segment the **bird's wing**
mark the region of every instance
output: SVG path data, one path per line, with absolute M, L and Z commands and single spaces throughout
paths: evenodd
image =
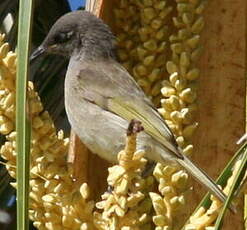
M 168 149 L 178 157 L 183 159 L 183 157 L 177 150 L 176 143 L 171 132 L 151 102 L 146 96 L 134 80 L 122 66 L 113 60 L 111 63 L 98 63 L 95 65 L 84 63 L 83 67 L 80 71 L 79 76 L 77 76 L 82 97 L 87 100 L 98 105 L 99 106 L 120 116 L 126 120 L 136 119 L 141 121 L 146 133 L 147 133 L 161 143 L 164 147 Z

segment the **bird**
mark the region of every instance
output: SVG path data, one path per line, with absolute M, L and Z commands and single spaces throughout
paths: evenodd
M 133 78 L 128 72 L 118 61 L 116 55 L 116 39 L 109 26 L 105 24 L 102 20 L 91 13 L 86 11 L 78 10 L 66 14 L 60 17 L 51 28 L 43 42 L 35 49 L 30 58 L 31 62 L 44 53 L 61 55 L 70 59 L 65 78 L 65 107 L 69 122 L 71 127 L 88 149 L 110 162 L 117 162 L 117 153 L 124 147 L 126 130 L 130 121 L 135 119 L 141 122 L 145 130 L 137 136 L 137 149 L 142 149 L 146 151 L 146 157 L 151 161 L 182 166 L 186 170 L 197 180 L 219 199 L 223 202 L 226 200 L 226 196 L 214 181 L 201 169 L 194 164 L 188 157 L 184 155 L 179 147 L 173 134 L 153 104 Z

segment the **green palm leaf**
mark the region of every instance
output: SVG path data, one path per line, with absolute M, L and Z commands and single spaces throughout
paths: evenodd
M 30 122 L 28 121 L 27 112 L 28 108 L 27 99 L 27 85 L 29 70 L 28 60 L 29 56 L 31 31 L 32 13 L 33 4 L 32 0 L 20 0 L 19 20 L 18 37 L 17 61 L 17 81 L 16 90 L 17 94 L 16 103 L 16 115 L 17 145 L 17 230 L 28 230 L 29 226 L 28 212 L 29 188 L 30 154 Z

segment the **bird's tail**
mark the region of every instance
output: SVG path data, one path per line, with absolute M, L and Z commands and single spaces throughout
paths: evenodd
M 223 192 L 215 183 L 204 171 L 200 169 L 191 162 L 187 157 L 183 155 L 184 159 L 177 159 L 178 163 L 188 171 L 196 180 L 207 188 L 208 188 L 210 192 L 223 202 L 225 202 L 226 198 L 226 196 Z M 230 204 L 230 207 L 231 211 L 235 212 L 235 208 L 234 206 Z

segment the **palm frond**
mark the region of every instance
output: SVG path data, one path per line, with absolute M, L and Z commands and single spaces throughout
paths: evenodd
M 27 116 L 27 111 L 28 107 L 27 100 L 27 85 L 29 70 L 28 59 L 29 61 L 29 55 L 32 20 L 33 8 L 33 1 L 29 0 L 25 1 L 21 0 L 20 2 L 19 17 L 18 38 L 17 65 L 17 74 L 16 91 L 18 96 L 16 99 L 16 125 L 17 135 L 16 139 L 17 145 L 17 209 L 17 229 L 29 230 L 28 208 L 29 204 L 29 191 L 30 157 L 30 123 Z

